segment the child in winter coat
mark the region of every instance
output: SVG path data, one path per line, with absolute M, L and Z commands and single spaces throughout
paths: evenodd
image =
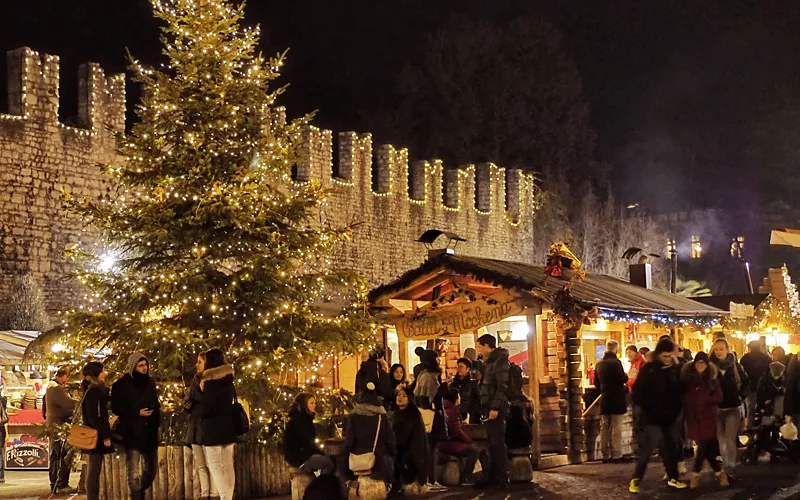
M 686 364 L 682 369 L 681 378 L 683 386 L 683 392 L 684 414 L 688 438 L 697 441 L 697 449 L 694 462 L 693 472 L 690 478 L 690 488 L 696 488 L 699 483 L 699 476 L 704 460 L 708 462 L 718 479 L 721 486 L 728 486 L 727 476 L 715 458 L 719 455 L 719 444 L 717 438 L 717 420 L 718 406 L 722 399 L 722 392 L 718 376 L 718 369 L 710 362 L 708 354 L 699 351 L 693 362 Z

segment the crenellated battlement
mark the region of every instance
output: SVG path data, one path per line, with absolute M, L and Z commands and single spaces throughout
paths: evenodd
M 516 169 L 506 169 L 490 163 L 445 168 L 441 160 L 409 161 L 409 151 L 388 144 L 374 147 L 372 135 L 352 132 L 339 132 L 335 142 L 332 131 L 309 127 L 304 130 L 301 146 L 301 160 L 296 171 L 295 182 L 318 181 L 331 191 L 324 212 L 327 220 L 355 225 L 353 241 L 339 249 L 336 256 L 340 263 L 358 270 L 375 283 L 384 282 L 421 263 L 427 257 L 424 247 L 415 241 L 425 230 L 434 228 L 454 232 L 468 241 L 457 248 L 460 253 L 518 261 L 533 262 L 533 220 L 536 207 L 536 188 L 533 176 Z
M 425 247 L 415 241 L 424 231 L 432 228 L 453 232 L 468 240 L 457 247 L 460 253 L 531 263 L 536 190 L 533 177 L 518 170 L 505 169 L 489 163 L 447 169 L 440 160 L 410 161 L 408 150 L 390 145 L 375 145 L 371 134 L 350 132 L 336 133 L 311 126 L 304 130 L 301 145 L 302 161 L 297 165 L 295 182 L 318 180 L 331 191 L 321 212 L 322 220 L 335 224 L 353 224 L 353 239 L 335 250 L 336 265 L 357 271 L 375 284 L 385 282 L 420 264 L 428 256 Z M 84 230 L 81 222 L 63 210 L 60 189 L 65 189 L 75 196 L 96 198 L 110 194 L 111 186 L 98 166 L 117 162 L 114 132 L 125 131 L 125 75 L 106 76 L 98 64 L 83 64 L 79 70 L 78 113 L 75 124 L 59 123 L 59 58 L 24 48 L 8 51 L 9 115 L 0 114 L 0 296 L 8 292 L 9 276 L 19 272 L 31 271 L 46 291 L 50 308 L 73 303 L 81 293 L 63 278 L 73 265 L 64 258 L 63 249 L 78 241 L 89 243 L 94 235 Z M 276 108 L 269 115 L 275 125 L 287 123 L 284 108 Z
M 27 47 L 7 51 L 9 114 L 0 114 L 0 122 L 18 122 L 23 125 L 57 124 L 64 133 L 85 136 L 97 136 L 103 139 L 111 132 L 124 132 L 125 122 L 125 74 L 118 74 L 106 77 L 101 67 L 95 63 L 84 63 L 79 68 L 78 97 L 78 111 L 77 122 L 75 126 L 59 123 L 59 108 L 60 60 L 58 56 L 47 54 L 41 54 Z
M 302 160 L 295 177 L 299 183 L 317 179 L 326 187 L 335 188 L 336 194 L 346 192 L 358 198 L 377 197 L 388 197 L 414 205 L 427 207 L 430 212 L 460 212 L 473 211 L 479 215 L 514 225 L 534 216 L 536 189 L 533 175 L 516 169 L 506 169 L 491 163 L 463 166 L 453 169 L 445 169 L 441 160 L 418 161 L 409 162 L 408 149 L 398 149 L 391 145 L 381 145 L 373 155 L 372 134 L 358 134 L 354 132 L 338 133 L 337 145 L 333 143 L 333 132 L 312 126 L 305 129 L 302 144 Z

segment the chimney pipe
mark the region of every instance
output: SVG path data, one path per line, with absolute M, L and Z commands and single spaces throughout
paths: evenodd
M 651 264 L 647 263 L 641 264 L 631 264 L 629 267 L 629 275 L 631 284 L 647 289 L 652 289 L 652 277 Z

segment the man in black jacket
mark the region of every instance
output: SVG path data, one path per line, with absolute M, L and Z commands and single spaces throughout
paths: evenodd
M 51 428 L 71 422 L 75 409 L 76 401 L 71 398 L 67 392 L 66 384 L 68 377 L 68 371 L 63 368 L 57 371 L 53 381 L 48 386 L 44 399 L 43 412 L 47 426 Z M 72 465 L 72 460 L 68 453 L 69 447 L 65 439 L 52 439 L 49 466 L 50 489 L 52 493 L 67 494 L 76 494 L 77 489 L 69 487 L 69 477 Z
M 112 385 L 111 396 L 112 410 L 119 418 L 115 430 L 122 438 L 127 460 L 127 476 L 131 500 L 143 500 L 147 489 L 152 486 L 157 470 L 158 430 L 160 422 L 160 404 L 155 384 L 149 374 L 149 360 L 141 353 L 136 352 L 128 357 L 127 372 Z M 140 459 L 142 462 L 141 473 L 139 467 Z
M 758 383 L 767 371 L 772 360 L 768 354 L 763 350 L 761 341 L 755 340 L 748 343 L 749 352 L 742 357 L 740 361 L 741 366 L 745 370 L 747 377 L 751 382 L 748 389 L 745 402 L 747 417 L 747 426 L 749 430 L 753 429 L 754 423 L 757 395 L 756 397 Z
M 472 363 L 468 358 L 464 357 L 457 360 L 457 374 L 450 383 L 450 387 L 458 391 L 460 399 L 459 405 L 458 405 L 461 418 L 465 422 L 469 419 L 469 424 L 476 424 L 480 423 L 481 412 L 480 409 L 480 397 L 478 387 L 475 381 L 471 378 Z
M 645 365 L 640 372 L 634 385 L 632 394 L 634 403 L 640 406 L 644 423 L 644 429 L 639 446 L 639 457 L 629 487 L 630 493 L 638 493 L 640 484 L 652 454 L 661 441 L 661 450 L 668 479 L 668 485 L 678 489 L 685 489 L 688 485 L 679 479 L 677 450 L 676 421 L 681 414 L 682 404 L 680 385 L 680 371 L 674 355 L 675 345 L 669 338 L 659 340 L 653 355 L 653 361 Z
M 485 361 L 484 374 L 481 383 L 481 408 L 487 418 L 486 422 L 490 452 L 490 473 L 486 475 L 485 480 L 476 483 L 475 488 L 484 488 L 488 486 L 497 489 L 507 489 L 507 452 L 505 442 L 507 420 L 510 412 L 510 405 L 508 396 L 510 363 L 508 350 L 501 348 L 497 348 L 496 339 L 492 334 L 486 334 L 478 338 L 478 349 Z
M 628 377 L 617 355 L 619 348 L 619 342 L 610 339 L 606 344 L 606 352 L 602 360 L 597 363 L 595 379 L 595 384 L 600 393 L 601 421 L 601 445 L 604 462 L 619 461 L 623 458 L 622 449 L 622 425 L 623 417 L 627 412 L 627 385 Z

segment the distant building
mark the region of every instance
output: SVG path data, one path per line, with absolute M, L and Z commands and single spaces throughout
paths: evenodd
M 714 295 L 728 295 L 745 294 L 749 292 L 745 272 L 745 263 L 749 263 L 753 286 L 756 293 L 769 268 L 779 268 L 785 263 L 792 275 L 800 275 L 800 251 L 789 247 L 769 245 L 771 230 L 784 227 L 792 227 L 796 225 L 787 214 L 763 212 L 751 209 L 698 209 L 653 215 L 653 219 L 664 227 L 669 239 L 665 244 L 665 256 L 670 240 L 674 240 L 678 253 L 678 276 L 682 279 L 704 282 Z

